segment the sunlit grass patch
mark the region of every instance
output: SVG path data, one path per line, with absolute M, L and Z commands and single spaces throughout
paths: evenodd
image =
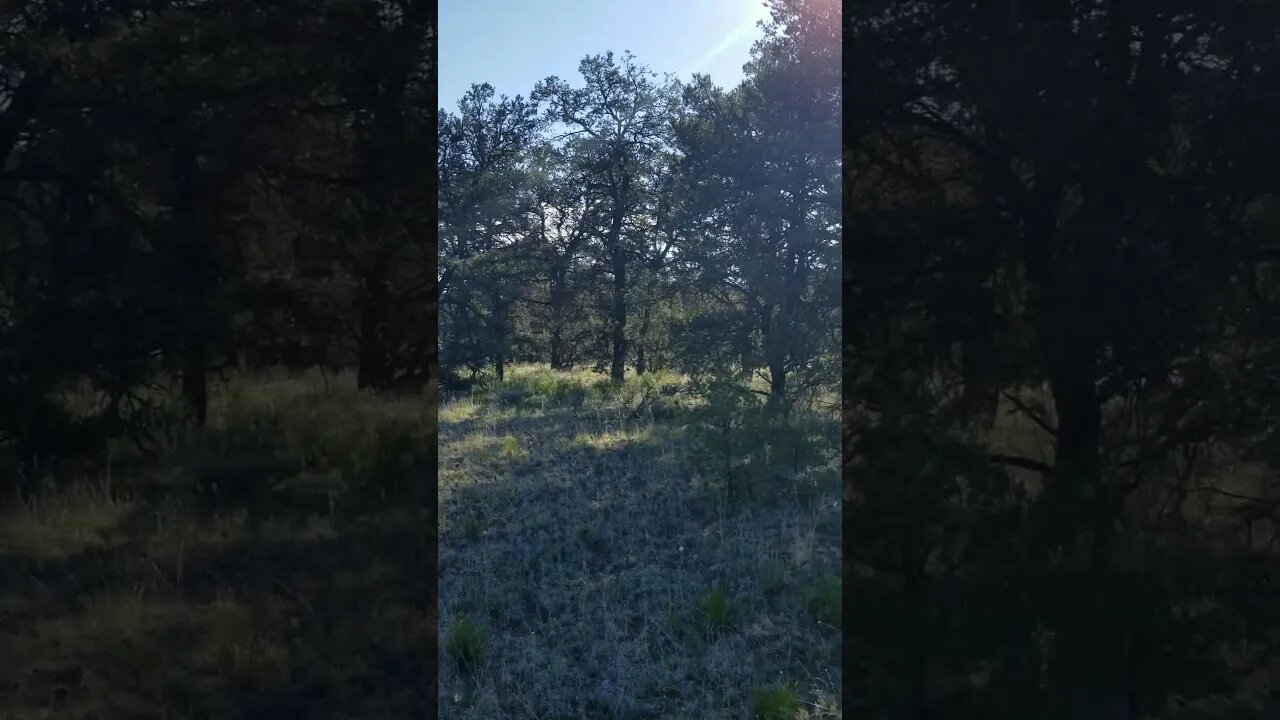
M 53 495 L 32 498 L 6 508 L 0 516 L 0 551 L 47 559 L 65 558 L 90 548 L 106 547 L 116 542 L 116 528 L 134 507 L 132 503 L 112 499 L 102 492 L 85 485 L 78 485 Z
M 617 430 L 611 430 L 595 433 L 579 433 L 575 435 L 572 441 L 574 445 L 591 448 L 597 450 L 608 450 L 635 443 L 651 442 L 655 437 L 655 430 L 651 427 L 635 427 Z
M 460 438 L 450 441 L 449 454 L 476 457 L 481 457 L 492 453 L 501 443 L 500 438 L 484 432 L 472 432 Z
M 516 460 L 528 457 L 527 451 L 522 449 L 519 441 L 516 437 L 509 435 L 499 438 L 499 455 L 506 460 Z
M 444 423 L 458 423 L 475 419 L 480 415 L 482 406 L 470 397 L 465 397 L 460 399 L 441 404 L 439 411 L 439 422 Z

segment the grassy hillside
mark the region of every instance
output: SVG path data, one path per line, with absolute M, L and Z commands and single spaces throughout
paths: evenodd
M 649 374 L 612 388 L 594 373 L 558 373 L 532 366 L 516 366 L 502 382 L 442 402 L 440 413 L 440 548 L 441 716 L 463 720 L 505 717 L 578 718 L 744 718 L 754 713 L 782 719 L 840 717 L 840 515 L 838 471 L 838 418 L 801 413 L 787 429 L 751 426 L 749 413 L 728 412 L 693 399 L 679 376 Z
M 430 521 L 422 509 L 434 456 L 431 407 L 424 398 L 379 399 L 354 391 L 351 377 L 237 377 L 215 388 L 210 426 L 197 432 L 169 423 L 156 462 L 143 462 L 120 446 L 110 476 L 86 477 L 69 487 L 5 506 L 0 516 L 0 587 L 0 718 L 210 718 L 285 717 L 332 718 L 427 717 L 431 692 L 428 663 L 435 625 L 427 594 L 435 569 L 427 565 Z M 271 515 L 252 538 L 242 509 L 231 503 L 200 519 L 183 483 L 202 464 L 217 458 L 267 455 L 298 457 L 307 467 L 271 495 Z

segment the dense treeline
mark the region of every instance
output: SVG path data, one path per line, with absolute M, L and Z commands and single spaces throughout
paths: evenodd
M 1276 146 L 1267 140 L 1280 114 L 1280 15 L 1267 3 L 1116 2 L 956 3 L 865 2 L 849 5 L 845 24 L 847 237 L 845 366 L 849 525 L 846 573 L 859 606 L 846 641 L 848 711 L 897 717 L 1274 717 L 1277 623 L 1276 426 L 1280 358 Z
M 834 3 L 774 2 L 772 22 L 754 49 L 744 82 L 728 91 L 699 75 L 688 84 L 658 78 L 629 54 L 592 56 L 582 60 L 578 82 L 547 77 L 527 97 L 496 97 L 490 85 L 474 85 L 454 111 L 441 110 L 439 160 L 441 346 L 446 384 L 460 387 L 484 367 L 500 376 L 511 361 L 547 362 L 552 368 L 594 367 L 614 379 L 659 368 L 763 380 L 774 402 L 788 402 L 807 390 L 835 387 L 839 325 L 839 26 Z
M 408 0 L 281 0 L 18 0 L 0 5 L 0 582 L 4 598 L 0 621 L 0 717 L 430 717 L 434 711 L 436 405 L 430 395 L 435 359 L 435 4 Z
M 334 0 L 316 3 L 139 0 L 31 1 L 5 4 L 0 50 L 0 448 L 9 465 L 48 467 L 59 455 L 100 454 L 105 438 L 129 434 L 145 446 L 149 430 L 176 420 L 157 417 L 140 390 L 163 377 L 181 386 L 189 420 L 202 424 L 208 415 L 209 379 L 220 370 L 275 365 L 357 367 L 361 387 L 423 387 L 434 359 L 435 244 L 431 202 L 437 177 L 429 171 L 435 129 L 433 5 L 417 2 Z M 55 397 L 77 382 L 102 399 L 90 417 L 69 418 Z

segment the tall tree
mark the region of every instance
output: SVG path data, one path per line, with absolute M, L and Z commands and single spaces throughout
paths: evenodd
M 640 206 L 651 175 L 650 167 L 668 142 L 670 110 L 674 99 L 673 84 L 655 85 L 652 74 L 627 53 L 618 62 L 612 53 L 585 58 L 580 65 L 584 86 L 577 88 L 554 76 L 539 83 L 533 97 L 546 102 L 546 119 L 565 126 L 565 136 L 581 138 L 578 158 L 591 173 L 591 186 L 607 203 L 608 224 L 602 240 L 612 282 L 609 337 L 611 346 L 610 377 L 617 382 L 623 380 L 627 358 L 627 312 L 628 272 L 636 254 L 638 239 L 623 232 L 628 220 Z
M 833 375 L 835 356 L 835 328 L 839 326 L 837 291 L 839 232 L 839 40 L 833 2 L 775 3 L 774 22 L 754 50 L 746 82 L 727 94 L 702 77 L 686 90 L 687 113 L 682 123 L 680 148 L 705 229 L 686 250 L 698 255 L 704 282 L 734 296 L 738 317 L 731 323 L 748 347 L 754 346 L 763 361 L 773 404 L 784 404 L 791 384 L 813 384 Z
M 887 463 L 909 444 L 933 445 L 939 462 L 978 463 L 931 476 L 933 498 L 896 494 L 879 487 L 890 474 L 859 473 L 855 489 L 880 518 L 914 512 L 921 522 L 947 512 L 966 513 L 951 475 L 971 476 L 988 465 L 1032 470 L 1042 488 L 1029 503 L 1024 548 L 1000 550 L 1013 567 L 1038 568 L 1060 583 L 1102 594 L 1116 613 L 1090 620 L 1057 614 L 1054 597 L 1021 618 L 1062 630 L 1049 692 L 1083 698 L 1098 693 L 1126 694 L 1133 718 L 1161 704 L 1168 689 L 1153 670 L 1149 617 L 1132 610 L 1149 586 L 1133 576 L 1115 579 L 1116 536 L 1140 490 L 1162 482 L 1172 457 L 1212 441 L 1248 447 L 1258 438 L 1259 379 L 1275 361 L 1275 334 L 1253 319 L 1274 314 L 1275 287 L 1259 280 L 1259 235 L 1247 210 L 1276 188 L 1260 148 L 1263 123 L 1279 111 L 1270 88 L 1277 49 L 1274 8 L 1257 4 L 1106 2 L 1045 4 L 873 3 L 853 7 L 846 26 L 852 219 L 849 287 L 853 300 L 849 355 L 854 402 L 864 411 L 858 453 Z M 972 430 L 974 399 L 991 408 L 1001 395 L 1051 438 L 1052 460 L 990 453 Z M 919 525 L 896 572 L 911 578 L 920 615 L 928 588 L 944 581 L 926 570 L 928 554 L 958 539 L 933 524 L 934 548 Z M 932 651 L 915 645 L 910 676 L 919 680 Z M 1019 388 L 1047 388 L 1045 408 L 1019 399 Z
M 514 297 L 510 281 L 521 273 L 509 266 L 514 257 L 511 245 L 520 239 L 526 219 L 525 202 L 527 198 L 525 164 L 540 123 L 534 105 L 522 97 L 495 99 L 491 85 L 474 85 L 461 100 L 458 115 L 441 112 L 439 160 L 440 183 L 439 220 L 441 247 L 440 284 L 444 311 L 457 330 L 466 325 L 478 330 L 485 346 L 481 353 L 490 359 L 501 374 L 510 340 L 509 310 Z

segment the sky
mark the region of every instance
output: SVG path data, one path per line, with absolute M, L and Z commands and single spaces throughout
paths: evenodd
M 686 82 L 693 73 L 708 73 L 716 84 L 729 88 L 739 81 L 752 44 L 762 34 L 756 23 L 769 15 L 763 0 L 441 0 L 439 7 L 439 106 L 451 111 L 472 84 L 490 83 L 499 95 L 529 95 L 536 82 L 554 74 L 577 86 L 582 83 L 577 68 L 584 56 L 630 50 L 641 64 L 660 74 L 673 73 Z

